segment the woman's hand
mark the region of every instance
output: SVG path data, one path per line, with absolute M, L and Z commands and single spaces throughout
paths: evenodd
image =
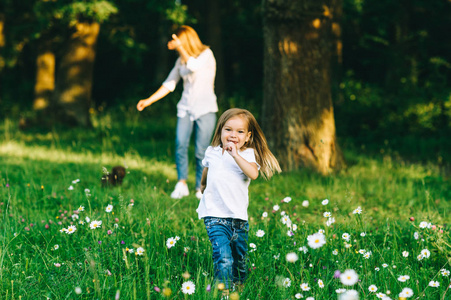
M 175 34 L 172 35 L 172 40 L 168 42 L 168 44 L 167 45 L 169 50 L 175 50 L 179 47 L 181 46 L 181 42 Z
M 151 104 L 149 100 L 150 99 L 142 99 L 144 100 L 140 100 L 137 105 L 137 110 L 139 111 L 143 111 L 144 109 L 145 108 Z

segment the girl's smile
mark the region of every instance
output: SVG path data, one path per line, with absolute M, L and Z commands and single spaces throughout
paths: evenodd
M 221 142 L 223 146 L 229 143 L 234 143 L 239 151 L 243 147 L 246 142 L 248 142 L 251 135 L 251 131 L 248 131 L 248 126 L 247 122 L 244 118 L 239 116 L 236 116 L 229 119 L 224 125 L 221 131 Z

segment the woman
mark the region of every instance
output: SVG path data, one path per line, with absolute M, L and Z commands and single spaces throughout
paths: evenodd
M 179 199 L 190 194 L 187 184 L 188 170 L 188 149 L 191 135 L 194 130 L 195 137 L 196 181 L 196 197 L 200 199 L 202 195 L 200 186 L 203 168 L 202 161 L 206 149 L 209 145 L 216 122 L 217 100 L 214 90 L 214 82 L 216 71 L 216 63 L 213 53 L 210 48 L 202 43 L 194 29 L 188 26 L 182 26 L 172 36 L 172 40 L 168 42 L 168 49 L 177 51 L 179 56 L 173 68 L 160 88 L 148 98 L 139 101 L 136 108 L 140 111 L 161 99 L 174 90 L 179 80 L 183 78 L 183 90 L 181 98 L 177 105 L 176 152 L 176 162 L 178 177 L 178 182 L 171 194 L 172 198 Z

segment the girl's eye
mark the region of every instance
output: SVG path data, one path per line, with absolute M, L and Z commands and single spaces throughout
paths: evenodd
M 245 132 L 243 131 L 239 131 L 240 134 L 243 134 Z

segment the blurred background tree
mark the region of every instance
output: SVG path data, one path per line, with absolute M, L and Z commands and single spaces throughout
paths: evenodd
M 90 126 L 88 113 L 121 107 L 133 108 L 138 100 L 147 96 L 161 84 L 174 63 L 175 54 L 167 50 L 166 44 L 175 28 L 181 24 L 191 25 L 197 30 L 203 42 L 210 45 L 217 59 L 218 69 L 216 86 L 221 111 L 232 106 L 247 107 L 262 120 L 263 87 L 263 4 L 261 0 L 202 1 L 130 0 L 90 0 L 84 1 L 26 0 L 22 1 L 0 0 L 0 117 L 18 121 L 22 118 L 23 128 L 37 125 L 51 127 L 57 122 Z M 409 142 L 421 139 L 429 144 L 423 151 L 444 155 L 450 150 L 451 119 L 451 90 L 449 82 L 451 74 L 451 41 L 444 36 L 451 27 L 451 1 L 406 0 L 395 2 L 388 0 L 330 0 L 331 18 L 330 26 L 332 44 L 331 55 L 331 97 L 334 111 L 337 135 L 343 146 L 389 143 L 400 150 L 412 151 Z M 161 105 L 161 111 L 173 112 L 178 92 Z

